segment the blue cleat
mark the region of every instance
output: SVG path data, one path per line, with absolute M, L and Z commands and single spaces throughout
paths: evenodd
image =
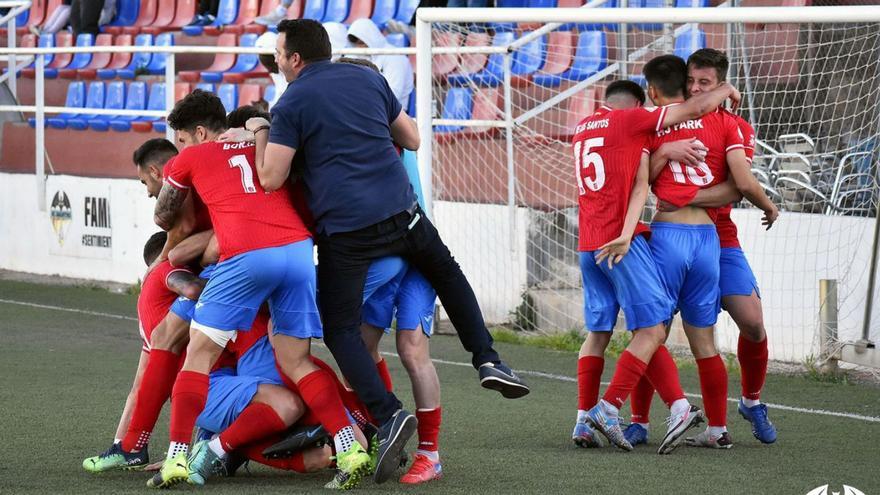
M 639 424 L 631 423 L 623 432 L 624 436 L 629 443 L 633 446 L 644 444 L 647 444 L 648 430 Z
M 575 445 L 581 448 L 602 448 L 604 445 L 599 434 L 585 422 L 578 421 L 575 426 L 572 435 L 572 440 Z
M 750 407 L 745 406 L 741 399 L 738 406 L 738 413 L 745 419 L 751 423 L 753 436 L 764 444 L 771 444 L 775 442 L 777 438 L 777 432 L 775 426 L 770 422 L 767 412 L 767 406 L 764 404 L 760 404 Z
M 625 437 L 620 426 L 620 418 L 616 416 L 612 417 L 606 414 L 605 408 L 603 407 L 604 399 L 587 412 L 587 423 L 604 435 L 611 443 L 626 451 L 632 451 L 633 447 Z

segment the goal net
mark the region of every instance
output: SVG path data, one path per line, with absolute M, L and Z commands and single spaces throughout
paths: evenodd
M 837 280 L 839 340 L 849 342 L 861 339 L 864 326 L 872 243 L 878 206 L 878 159 L 880 155 L 880 16 L 862 11 L 845 22 L 829 23 L 827 12 L 812 14 L 815 8 L 769 9 L 712 7 L 693 9 L 609 9 L 597 0 L 578 10 L 518 9 L 515 19 L 498 8 L 420 12 L 421 23 L 430 27 L 430 48 L 419 39 L 419 77 L 422 90 L 426 56 L 431 53 L 430 103 L 422 94 L 418 112 L 431 111 L 432 142 L 422 174 L 430 177 L 433 219 L 474 287 L 488 323 L 518 330 L 549 333 L 583 328 L 583 301 L 577 250 L 577 191 L 569 141 L 576 123 L 599 107 L 606 84 L 623 77 L 643 84 L 642 65 L 654 56 L 673 53 L 686 59 L 695 50 L 708 46 L 726 52 L 732 64 L 727 78 L 745 95 L 739 114 L 750 121 L 758 133 L 753 172 L 782 212 L 779 222 L 769 232 L 760 227 L 761 212 L 743 200 L 733 211 L 740 241 L 759 282 L 772 360 L 801 361 L 817 353 L 820 318 L 819 280 Z M 739 331 L 725 312 L 719 317 L 717 342 L 722 350 L 735 353 Z M 869 329 L 869 340 L 880 341 L 880 311 L 876 305 Z M 614 20 L 601 16 L 614 11 L 626 14 Z M 564 24 L 543 22 L 553 15 Z

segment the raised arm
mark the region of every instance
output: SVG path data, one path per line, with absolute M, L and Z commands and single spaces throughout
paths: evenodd
M 296 151 L 294 148 L 274 143 L 269 143 L 269 122 L 262 118 L 250 118 L 246 124 L 246 129 L 254 134 L 256 168 L 261 186 L 265 191 L 270 192 L 277 190 L 282 186 L 289 176 L 292 161 Z
M 160 191 L 154 210 L 154 220 L 157 225 L 164 230 L 169 231 L 174 227 L 180 214 L 183 209 L 184 203 L 188 195 L 188 190 L 183 188 L 179 189 L 167 183 L 165 183 Z
M 695 119 L 712 111 L 723 104 L 728 98 L 732 100 L 735 106 L 739 103 L 741 96 L 737 89 L 725 82 L 711 91 L 694 96 L 680 104 L 664 107 L 666 111 L 663 122 L 662 127 L 668 127 L 689 120 Z

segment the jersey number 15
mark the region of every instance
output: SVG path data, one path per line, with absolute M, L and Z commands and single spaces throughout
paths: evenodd
M 604 138 L 598 137 L 576 142 L 574 145 L 574 150 L 576 169 L 576 178 L 580 195 L 586 194 L 585 187 L 593 192 L 598 191 L 605 185 L 605 176 L 604 163 L 602 158 L 595 150 L 604 145 Z M 589 167 L 594 167 L 595 178 L 587 177 L 585 173 Z

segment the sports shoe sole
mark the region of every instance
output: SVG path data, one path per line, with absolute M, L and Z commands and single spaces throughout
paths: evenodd
M 572 437 L 572 440 L 575 445 L 580 448 L 602 448 L 604 445 L 597 438 L 589 437 L 591 438 L 583 437 Z
M 167 480 L 162 480 L 160 483 L 156 484 L 153 483 L 154 479 L 160 475 L 157 474 L 147 482 L 147 487 L 151 488 L 166 489 L 178 484 L 188 481 L 188 477 L 174 477 Z
M 390 439 L 387 448 L 380 455 L 378 459 L 374 476 L 374 482 L 378 484 L 388 481 L 399 468 L 401 454 L 407 442 L 416 431 L 418 423 L 415 417 L 410 414 L 397 431 L 394 437 Z
M 484 388 L 497 391 L 501 393 L 503 397 L 510 399 L 520 398 L 530 393 L 530 389 L 523 384 L 510 381 L 494 376 L 487 376 L 481 380 L 481 386 Z
M 370 462 L 368 458 L 367 460 L 350 473 L 349 478 L 340 487 L 341 490 L 350 490 L 356 488 L 362 479 L 369 476 L 371 469 Z
M 704 421 L 702 409 L 693 413 L 687 422 L 683 423 L 671 431 L 665 436 L 658 449 L 657 453 L 661 455 L 666 455 L 672 453 L 680 444 L 684 434 L 686 431 L 699 425 Z
M 610 443 L 623 450 L 629 452 L 633 450 L 633 446 L 624 438 L 623 442 L 615 442 L 612 437 L 598 422 L 594 421 L 591 417 L 587 417 L 586 421 L 591 426 L 597 431 L 603 434 Z M 621 434 L 622 437 L 622 431 Z

